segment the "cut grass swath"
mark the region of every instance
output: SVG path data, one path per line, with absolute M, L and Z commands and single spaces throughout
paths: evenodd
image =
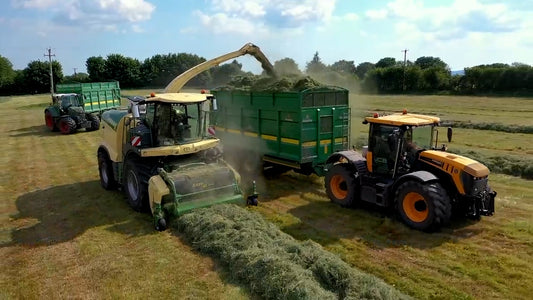
M 233 277 L 239 281 L 247 284 L 252 292 L 264 298 L 271 299 L 396 299 L 408 298 L 381 280 L 351 267 L 335 255 L 322 249 L 321 245 L 309 240 L 300 242 L 280 230 L 273 224 L 266 221 L 259 214 L 234 205 L 219 205 L 208 208 L 196 210 L 179 218 L 175 225 L 191 244 L 195 248 L 217 259 L 228 268 Z

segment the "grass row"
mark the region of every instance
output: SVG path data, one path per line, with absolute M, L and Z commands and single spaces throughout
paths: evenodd
M 504 132 L 511 133 L 518 133 L 533 134 L 533 126 L 523 125 L 511 125 L 499 123 L 486 123 L 488 122 L 475 123 L 468 121 L 442 121 L 442 124 L 449 124 L 453 127 L 458 128 L 474 129 L 481 130 L 487 130 Z
M 219 205 L 194 211 L 179 218 L 176 225 L 193 247 L 200 251 L 216 258 L 229 269 L 234 279 L 247 284 L 253 293 L 265 299 L 403 299 L 409 298 L 378 278 L 351 267 L 338 257 L 324 249 L 318 244 L 310 240 L 299 242 L 257 213 L 246 210 L 234 205 Z

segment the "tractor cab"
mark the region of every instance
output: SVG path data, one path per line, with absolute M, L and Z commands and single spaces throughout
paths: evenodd
M 60 110 L 66 114 L 68 114 L 70 108 L 73 107 L 81 107 L 79 96 L 79 95 L 74 93 L 71 93 L 67 94 L 53 94 L 52 97 L 53 104 L 58 106 Z
M 369 172 L 383 176 L 393 178 L 410 172 L 417 159 L 419 153 L 427 149 L 433 149 L 432 145 L 435 137 L 436 127 L 441 119 L 437 117 L 409 114 L 405 112 L 400 114 L 394 114 L 386 116 L 381 116 L 366 117 L 364 123 L 370 123 L 368 152 L 367 157 L 367 167 Z

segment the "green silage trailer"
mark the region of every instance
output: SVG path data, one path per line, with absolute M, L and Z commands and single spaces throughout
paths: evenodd
M 332 153 L 348 149 L 350 133 L 350 110 L 348 102 L 348 90 L 330 85 L 293 92 L 261 92 L 217 89 L 211 91 L 216 98 L 217 108 L 213 116 L 217 138 L 221 139 L 226 159 L 239 168 L 241 172 L 252 172 L 262 167 L 282 171 L 292 169 L 299 173 L 324 175 L 325 162 Z
M 113 82 L 75 83 L 67 84 L 56 84 L 56 92 L 52 96 L 52 104 L 45 109 L 45 123 L 48 128 L 53 131 L 60 131 L 64 134 L 74 133 L 77 129 L 84 128 L 88 131 L 98 130 L 99 126 L 99 115 L 104 111 L 121 106 L 121 99 L 119 83 L 115 81 Z

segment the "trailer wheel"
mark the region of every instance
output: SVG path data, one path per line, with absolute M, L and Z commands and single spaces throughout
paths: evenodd
M 109 190 L 116 188 L 117 182 L 114 177 L 112 163 L 107 154 L 103 151 L 98 151 L 98 161 L 100 180 L 101 185 L 104 189 Z
M 58 126 L 62 134 L 70 134 L 75 132 L 77 127 L 76 122 L 69 116 L 65 116 L 67 117 L 62 117 L 58 122 Z
M 345 164 L 336 164 L 326 173 L 325 180 L 325 186 L 326 192 L 331 201 L 343 207 L 350 207 L 354 205 L 360 192 L 360 187 L 359 183 L 356 179 L 357 172 L 352 170 Z
M 85 129 L 87 130 L 85 131 L 93 131 L 98 130 L 100 125 L 100 121 L 97 116 L 96 116 L 93 114 L 86 114 L 87 120 L 90 121 L 90 127 Z
M 125 162 L 124 169 L 124 189 L 126 192 L 129 205 L 136 211 L 143 211 L 147 209 L 149 203 L 148 192 L 148 181 L 150 177 L 150 167 L 142 162 L 141 160 L 134 158 L 130 158 Z
M 422 183 L 415 181 L 408 181 L 399 186 L 396 192 L 396 200 L 397 210 L 400 216 L 405 223 L 412 228 L 424 231 L 434 231 L 440 229 L 441 226 L 449 221 L 451 213 L 451 206 L 450 201 L 445 189 L 438 182 Z
M 51 112 L 47 109 L 45 111 L 45 123 L 48 128 L 52 131 L 57 131 L 58 129 L 55 122 Z

